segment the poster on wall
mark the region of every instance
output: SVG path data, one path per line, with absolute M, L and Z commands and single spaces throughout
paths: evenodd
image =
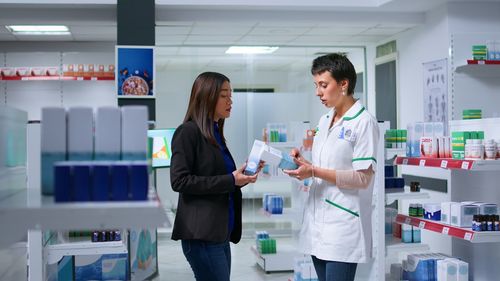
M 157 256 L 157 233 L 155 228 L 151 229 L 130 229 L 130 235 L 129 244 L 130 262 L 131 280 L 146 280 L 156 273 L 158 269 Z
M 443 122 L 445 125 L 448 124 L 448 82 L 447 63 L 447 59 L 444 59 L 435 61 L 423 63 L 423 71 L 424 69 L 423 78 L 424 112 L 424 122 Z
M 154 97 L 154 78 L 155 74 L 154 57 L 154 47 L 148 46 L 117 46 L 115 51 L 116 57 L 116 73 L 117 93 L 119 97 Z

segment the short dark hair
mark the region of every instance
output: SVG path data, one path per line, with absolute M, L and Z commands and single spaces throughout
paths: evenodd
M 203 72 L 195 80 L 192 87 L 188 108 L 183 122 L 194 121 L 200 129 L 203 135 L 214 145 L 218 145 L 217 141 L 214 134 L 214 118 L 215 110 L 223 84 L 230 81 L 228 77 L 220 73 L 214 72 Z M 219 133 L 225 145 L 225 140 L 223 132 L 224 120 L 222 117 L 218 122 Z
M 343 80 L 348 80 L 348 87 L 347 92 L 350 96 L 354 93 L 354 89 L 356 84 L 356 79 L 357 77 L 355 69 L 353 65 L 350 61 L 344 54 L 336 53 L 331 53 L 316 58 L 313 61 L 311 69 L 311 74 L 314 75 L 322 74 L 326 71 L 330 72 L 331 77 L 339 82 Z

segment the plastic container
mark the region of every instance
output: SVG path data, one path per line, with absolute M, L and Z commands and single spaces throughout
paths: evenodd
M 441 219 L 441 204 L 439 203 L 427 203 L 423 205 L 424 211 L 424 218 L 427 219 L 431 220 L 440 221 Z

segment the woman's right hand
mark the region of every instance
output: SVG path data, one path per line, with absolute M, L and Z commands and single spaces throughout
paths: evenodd
M 301 154 L 300 155 L 300 150 L 296 148 L 293 148 L 290 152 L 290 154 L 289 154 L 295 161 L 298 165 L 297 161 L 306 163 L 307 164 L 311 164 L 310 162 L 303 158 Z

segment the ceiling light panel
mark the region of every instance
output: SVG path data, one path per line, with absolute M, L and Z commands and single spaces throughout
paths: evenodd
M 71 34 L 68 27 L 64 25 L 7 25 L 6 27 L 12 34 L 17 35 L 69 35 Z

